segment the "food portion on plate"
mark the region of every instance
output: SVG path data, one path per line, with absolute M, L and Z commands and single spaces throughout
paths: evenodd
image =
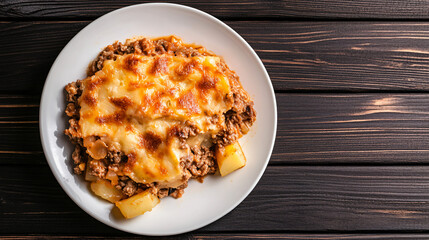
M 205 176 L 218 172 L 224 176 L 244 166 L 247 161 L 237 140 L 248 132 L 256 118 L 253 102 L 240 83 L 239 78 L 226 64 L 223 59 L 200 46 L 185 43 L 175 35 L 156 39 L 142 38 L 129 39 L 124 43 L 115 43 L 106 47 L 90 65 L 87 78 L 68 84 L 65 88 L 68 105 L 65 111 L 69 118 L 70 127 L 64 131 L 75 145 L 75 149 L 72 155 L 75 173 L 84 175 L 86 181 L 91 182 L 90 187 L 95 194 L 115 204 L 126 218 L 132 218 L 150 210 L 158 204 L 161 198 L 168 196 L 180 198 L 188 184 L 188 180 L 193 178 L 202 181 Z

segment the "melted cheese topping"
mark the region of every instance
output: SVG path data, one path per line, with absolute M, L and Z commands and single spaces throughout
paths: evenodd
M 104 67 L 94 75 L 84 80 L 82 96 L 78 99 L 81 107 L 79 123 L 81 134 L 84 139 L 89 137 L 98 136 L 103 138 L 108 146 L 114 146 L 128 156 L 128 161 L 122 172 L 135 181 L 143 183 L 159 182 L 169 187 L 176 187 L 180 185 L 183 173 L 179 163 L 181 158 L 190 154 L 189 149 L 180 149 L 179 140 L 172 132 L 177 126 L 183 126 L 190 123 L 198 128 L 199 132 L 202 136 L 209 136 L 218 132 L 225 124 L 223 118 L 217 117 L 231 108 L 232 104 L 227 97 L 231 92 L 229 79 L 220 64 L 220 58 L 213 56 L 190 57 L 191 58 L 162 55 L 153 57 L 130 54 L 117 57 L 116 61 L 110 60 L 104 62 Z

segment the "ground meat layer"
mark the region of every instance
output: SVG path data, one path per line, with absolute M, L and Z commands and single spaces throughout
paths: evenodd
M 230 74 L 230 79 L 234 79 L 231 87 L 233 94 L 228 96 L 233 103 L 233 108 L 223 115 L 227 127 L 212 137 L 213 143 L 211 147 L 202 146 L 191 148 L 192 157 L 181 159 L 181 166 L 184 173 L 184 184 L 176 188 L 163 188 L 156 183 L 147 184 L 137 183 L 126 176 L 119 176 L 115 181 L 115 187 L 127 196 L 132 196 L 137 193 L 148 189 L 160 198 L 171 196 L 175 198 L 181 197 L 189 179 L 194 178 L 200 181 L 206 176 L 215 173 L 217 168 L 214 152 L 216 148 L 222 147 L 235 142 L 243 135 L 248 132 L 256 118 L 256 113 L 253 107 L 253 103 L 246 92 L 242 88 L 235 73 L 229 70 Z M 78 80 L 65 86 L 67 105 L 65 112 L 69 118 L 69 128 L 64 132 L 76 146 L 72 156 L 75 174 L 82 174 L 86 168 L 90 175 L 101 178 L 107 178 L 128 161 L 127 156 L 116 149 L 110 149 L 106 157 L 102 160 L 92 161 L 88 155 L 83 144 L 83 140 L 79 133 L 79 112 L 80 108 L 78 100 L 82 93 L 82 81 Z M 166 54 L 189 57 L 203 55 L 214 55 L 201 47 L 181 44 L 175 37 L 170 37 L 152 40 L 146 38 L 134 40 L 128 40 L 123 44 L 117 42 L 106 47 L 91 64 L 88 70 L 88 77 L 103 68 L 104 61 L 114 59 L 119 55 L 130 54 L 138 54 L 150 56 Z M 196 129 L 191 125 L 186 125 L 177 134 L 184 148 L 186 144 L 186 139 L 196 135 Z M 228 69 L 226 65 L 220 67 Z

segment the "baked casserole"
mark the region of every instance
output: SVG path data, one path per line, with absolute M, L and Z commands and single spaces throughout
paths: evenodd
M 154 39 L 144 38 L 131 39 L 122 44 L 118 42 L 106 47 L 90 65 L 87 78 L 68 84 L 65 88 L 68 105 L 65 111 L 69 119 L 69 128 L 64 131 L 76 146 L 72 156 L 75 174 L 84 174 L 86 180 L 91 182 L 91 190 L 99 196 L 116 204 L 126 218 L 131 218 L 150 210 L 164 197 L 169 196 L 176 198 L 181 197 L 190 179 L 194 178 L 202 182 L 205 176 L 219 172 L 223 176 L 245 165 L 245 157 L 237 140 L 248 132 L 256 118 L 253 102 L 240 83 L 239 78 L 226 64 L 223 59 L 200 46 L 185 43 L 178 37 L 171 36 Z

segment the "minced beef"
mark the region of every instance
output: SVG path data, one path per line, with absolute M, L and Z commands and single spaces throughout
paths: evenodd
M 157 198 L 163 198 L 169 195 L 169 189 L 167 188 L 162 188 L 164 189 L 159 189 L 158 192 L 157 196 L 159 197 Z
M 256 119 L 256 112 L 253 107 L 253 103 L 246 94 L 240 91 L 233 94 L 233 99 L 234 101 L 233 108 L 224 114 L 225 120 L 226 128 L 216 135 L 213 136 L 215 145 L 221 146 L 225 146 L 233 143 L 237 141 L 240 137 L 248 132 L 250 128 L 253 124 Z
M 107 168 L 106 164 L 102 161 L 91 161 L 88 163 L 89 165 L 90 174 L 97 177 L 102 178 L 104 178 L 107 172 Z
M 192 147 L 191 149 L 191 153 L 192 151 L 194 157 L 190 162 L 188 158 L 184 163 L 186 168 L 192 175 L 192 177 L 197 178 L 203 177 L 209 174 L 213 174 L 216 170 L 214 148 L 210 148 L 203 146 L 200 146 L 196 147 Z
M 133 181 L 131 179 L 127 181 L 125 186 L 124 186 L 122 190 L 123 192 L 124 193 L 128 196 L 133 196 L 137 189 L 137 184 Z

